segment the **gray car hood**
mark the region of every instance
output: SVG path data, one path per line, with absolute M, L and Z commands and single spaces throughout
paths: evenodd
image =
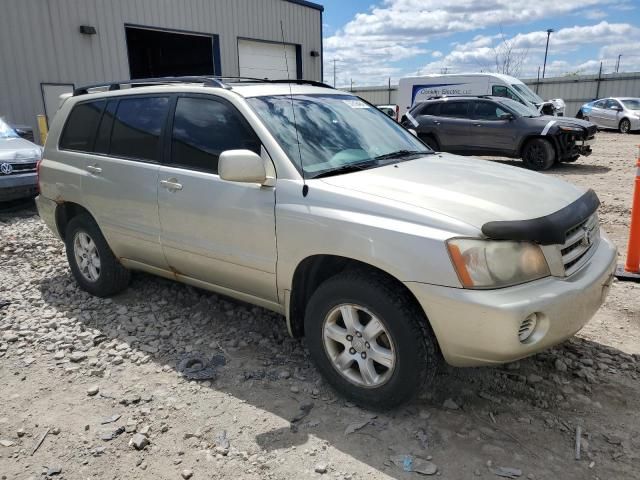
M 332 185 L 439 213 L 479 228 L 487 222 L 521 220 L 536 218 L 556 212 L 574 201 L 584 194 L 584 190 L 560 180 L 521 168 L 503 165 L 494 162 L 443 153 L 386 166 L 353 173 L 324 178 L 322 181 Z
M 42 151 L 41 147 L 25 139 L 19 137 L 17 138 L 0 138 L 0 162 L 3 161 L 22 162 L 23 161 L 32 162 L 36 159 L 39 159 Z

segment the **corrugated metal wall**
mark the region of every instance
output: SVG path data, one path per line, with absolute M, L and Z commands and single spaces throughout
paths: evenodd
M 321 51 L 321 14 L 319 10 L 281 0 L 3 0 L 0 18 L 0 115 L 14 122 L 36 126 L 35 115 L 44 113 L 41 89 L 41 83 L 73 83 L 77 85 L 130 78 L 124 27 L 125 23 L 219 35 L 222 73 L 228 75 L 238 75 L 237 37 L 243 37 L 281 42 L 280 20 L 283 24 L 286 42 L 302 45 L 303 76 L 308 79 L 321 80 L 322 57 L 310 57 L 310 50 Z M 97 35 L 83 35 L 79 33 L 79 25 L 91 25 L 97 29 Z
M 535 79 L 526 79 L 522 80 L 535 92 L 538 87 L 538 93 L 543 99 L 562 98 L 566 103 L 566 115 L 575 116 L 582 104 L 597 98 L 623 96 L 640 97 L 640 73 L 621 73 L 617 74 L 604 74 L 600 77 L 595 75 L 548 78 L 539 82 Z M 397 85 L 391 85 L 391 102 L 389 102 L 389 86 L 371 87 L 356 87 L 352 90 L 355 94 L 376 105 L 391 103 L 397 103 Z

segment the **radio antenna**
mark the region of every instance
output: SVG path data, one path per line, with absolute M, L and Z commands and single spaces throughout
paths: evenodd
M 292 91 L 290 74 L 289 71 L 287 53 L 284 34 L 283 24 L 282 20 L 280 21 L 281 27 L 281 31 L 283 50 L 284 50 L 285 62 L 287 73 L 287 80 L 289 81 L 290 101 L 292 110 L 294 125 L 296 136 L 296 141 L 298 148 L 300 168 L 303 182 L 303 186 L 302 193 L 303 197 L 306 197 L 308 193 L 308 186 L 306 182 L 304 167 L 302 160 L 301 148 L 300 143 L 297 124 L 295 109 Z

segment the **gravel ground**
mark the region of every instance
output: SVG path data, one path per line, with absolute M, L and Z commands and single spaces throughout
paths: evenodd
M 79 290 L 71 278 L 62 246 L 44 226 L 31 205 L 0 214 L 0 298 L 11 303 L 0 307 L 0 474 L 1 479 L 54 478 L 81 479 L 124 479 L 236 478 L 247 479 L 333 478 L 338 479 L 420 478 L 430 473 L 448 479 L 493 478 L 564 479 L 640 479 L 640 306 L 639 285 L 615 282 L 606 305 L 577 337 L 535 357 L 498 368 L 458 369 L 443 367 L 434 386 L 413 403 L 384 414 L 367 411 L 340 398 L 318 376 L 301 341 L 289 339 L 281 316 L 187 286 L 137 273 L 128 291 L 111 299 L 96 299 Z M 596 190 L 602 201 L 601 222 L 621 250 L 625 250 L 638 135 L 599 134 L 593 156 L 551 170 L 547 173 Z M 182 359 L 197 352 L 215 360 L 215 378 L 198 382 L 186 379 L 176 368 Z M 576 461 L 576 437 L 580 439 L 580 459 Z

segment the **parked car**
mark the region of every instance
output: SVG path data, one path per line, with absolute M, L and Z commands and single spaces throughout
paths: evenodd
M 559 98 L 546 101 L 541 98 L 519 79 L 508 75 L 489 73 L 471 73 L 469 74 L 435 74 L 418 77 L 408 77 L 399 80 L 399 93 L 400 115 L 403 115 L 414 106 L 419 103 L 434 97 L 449 96 L 484 96 L 488 95 L 509 98 L 526 106 L 534 106 L 541 114 L 563 116 L 565 111 L 565 101 Z
M 41 147 L 21 137 L 4 121 L 0 118 L 0 202 L 4 202 L 37 196 L 37 179 L 36 170 L 37 162 L 41 159 L 42 151 Z
M 546 170 L 556 162 L 573 162 L 583 155 L 590 155 L 596 129 L 595 125 L 583 120 L 540 115 L 536 110 L 509 99 L 501 97 L 470 97 L 446 97 L 423 102 L 415 106 L 402 120 L 402 125 L 416 130 L 419 137 L 434 150 L 471 155 L 498 155 L 522 159 L 526 167 L 535 170 Z
M 622 133 L 628 133 L 635 130 L 640 130 L 640 98 L 620 97 L 602 99 L 587 103 L 582 106 L 577 114 L 577 118 L 583 119 L 592 122 L 601 128 L 611 128 L 616 129 Z
M 243 82 L 191 78 L 154 80 L 159 84 L 128 88 L 123 84 L 81 89 L 64 103 L 52 122 L 40 170 L 41 193 L 36 202 L 41 218 L 64 241 L 71 271 L 79 287 L 97 296 L 109 296 L 128 287 L 130 270 L 141 270 L 227 295 L 282 313 L 292 336 L 305 336 L 311 356 L 322 373 L 338 391 L 362 405 L 385 409 L 408 399 L 431 381 L 442 358 L 455 366 L 492 365 L 522 358 L 561 342 L 579 330 L 596 312 L 608 292 L 617 258 L 616 248 L 599 229 L 596 193 L 556 179 L 509 166 L 442 153 L 437 154 L 388 116 L 353 95 L 313 83 Z
M 398 105 L 377 105 L 376 108 L 377 108 L 390 117 L 396 121 L 398 121 L 399 117 L 398 115 L 399 113 L 399 109 Z

